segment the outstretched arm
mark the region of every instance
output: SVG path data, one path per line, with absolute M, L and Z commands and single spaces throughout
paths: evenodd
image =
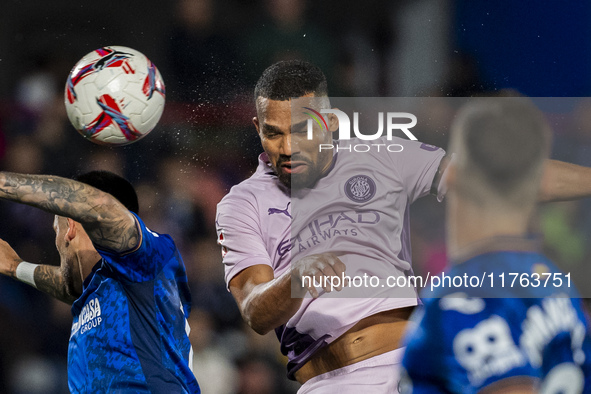
M 574 200 L 589 197 L 591 197 L 591 168 L 577 165 L 556 160 L 546 160 L 540 188 L 539 197 L 539 202 L 550 202 Z M 449 163 L 447 156 L 442 159 L 436 176 L 433 181 L 431 189 L 432 194 L 437 195 L 440 180 Z
M 62 266 L 38 265 L 24 262 L 6 241 L 0 239 L 0 274 L 8 276 L 22 281 L 55 298 L 68 304 L 72 304 L 81 294 L 81 283 L 75 284 L 75 277 Z M 17 275 L 17 269 L 21 263 L 22 265 L 20 270 L 25 272 L 25 274 Z
M 139 235 L 133 215 L 116 199 L 110 195 L 83 183 L 61 177 L 42 175 L 29 175 L 0 172 L 0 198 L 30 205 L 60 216 L 68 217 L 82 224 L 93 243 L 103 249 L 121 252 L 127 251 L 136 247 L 139 241 Z
M 591 196 L 591 168 L 586 167 L 555 160 L 548 160 L 545 166 L 540 191 L 540 201 L 544 202 L 572 200 Z

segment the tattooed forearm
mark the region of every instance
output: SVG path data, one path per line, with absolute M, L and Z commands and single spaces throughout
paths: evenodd
M 71 304 L 79 297 L 79 294 L 72 294 L 73 292 L 67 281 L 67 279 L 61 270 L 59 266 L 40 265 L 35 270 L 34 274 L 35 284 L 39 290 L 52 296 L 57 299 L 66 303 Z
M 80 222 L 95 219 L 99 214 L 102 192 L 87 185 L 64 178 L 40 175 L 25 175 L 10 173 L 0 173 L 0 197 L 6 199 L 32 205 L 58 215 L 70 217 Z
M 104 249 L 119 251 L 129 250 L 137 245 L 138 239 L 138 233 L 133 216 L 120 202 L 110 195 L 88 185 L 69 179 L 60 177 L 43 175 L 29 175 L 0 172 L 0 198 L 30 205 L 60 216 L 68 217 L 82 224 L 92 241 Z

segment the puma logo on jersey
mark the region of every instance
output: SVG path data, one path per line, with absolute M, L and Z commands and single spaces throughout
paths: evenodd
M 282 210 L 277 208 L 269 208 L 268 211 L 268 215 L 277 214 L 284 214 L 290 218 L 292 218 L 291 214 L 288 211 L 289 205 L 292 203 L 290 202 L 289 201 L 285 209 Z

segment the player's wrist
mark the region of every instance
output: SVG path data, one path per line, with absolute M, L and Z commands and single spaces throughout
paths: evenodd
M 35 269 L 40 265 L 31 263 L 24 261 L 20 261 L 16 266 L 14 270 L 14 275 L 13 277 L 22 282 L 30 285 L 37 288 L 34 277 Z
M 3 258 L 6 258 L 6 262 L 2 262 L 0 265 L 0 274 L 6 276 L 13 278 L 15 278 L 16 273 L 16 269 L 18 265 L 22 260 L 14 260 L 7 258 L 4 255 Z
M 291 298 L 303 298 L 308 290 L 303 286 L 302 275 L 301 268 L 294 264 L 292 264 L 290 271 L 284 274 L 285 276 L 283 279 L 284 282 L 288 280 L 290 285 L 291 291 Z
M 294 298 L 303 298 L 308 290 L 307 288 L 303 286 L 301 279 L 296 278 L 292 278 L 291 283 L 291 297 Z

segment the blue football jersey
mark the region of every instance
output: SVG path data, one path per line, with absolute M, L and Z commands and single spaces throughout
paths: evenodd
M 476 275 L 485 280 L 481 286 L 474 279 L 471 285 L 458 287 L 448 286 L 425 292 L 424 305 L 415 312 L 412 319 L 417 325 L 410 329 L 405 338 L 407 348 L 403 361 L 401 392 L 408 393 L 475 393 L 494 384 L 535 384 L 546 393 L 572 393 L 591 392 L 591 344 L 588 319 L 581 300 L 569 277 L 557 269 L 551 261 L 536 251 L 531 239 L 494 239 L 476 254 L 446 272 L 449 277 L 469 278 Z
M 73 322 L 69 344 L 68 359 L 69 389 L 73 393 L 199 393 L 200 389 L 192 371 L 192 348 L 188 337 L 189 329 L 187 321 L 191 302 L 184 263 L 171 237 L 153 232 L 136 216 L 138 228 L 141 238 L 138 246 L 135 250 L 122 254 L 97 249 L 102 257 L 84 283 L 82 296 L 72 305 Z

